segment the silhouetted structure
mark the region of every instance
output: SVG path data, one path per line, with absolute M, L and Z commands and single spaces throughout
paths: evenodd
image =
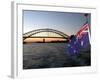
M 36 34 L 38 33 L 45 32 L 50 32 L 55 33 L 61 36 L 61 37 L 58 38 L 68 39 L 70 37 L 68 35 L 60 31 L 52 29 L 46 28 L 44 29 L 39 29 L 30 31 L 24 34 L 23 35 L 23 40 L 25 40 L 27 38 L 34 37 L 34 36 L 31 36 Z M 35 39 L 36 37 L 35 35 L 35 37 Z M 49 36 L 48 35 L 48 37 L 49 37 Z
M 45 38 L 43 38 L 43 43 L 45 43 Z

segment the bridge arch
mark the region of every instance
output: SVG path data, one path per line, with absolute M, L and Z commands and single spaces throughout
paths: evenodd
M 23 35 L 23 39 L 26 40 L 24 39 L 29 38 L 33 35 L 43 32 L 50 32 L 55 33 L 61 36 L 63 37 L 61 38 L 68 39 L 70 37 L 66 34 L 58 30 L 46 28 L 42 29 L 38 29 L 30 31 L 24 34 Z

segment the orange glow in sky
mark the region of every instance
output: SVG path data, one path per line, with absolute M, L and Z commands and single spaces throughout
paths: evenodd
M 58 41 L 66 41 L 66 39 L 58 38 L 28 38 L 23 41 L 25 42 L 43 42 L 43 39 L 45 39 L 45 42 Z

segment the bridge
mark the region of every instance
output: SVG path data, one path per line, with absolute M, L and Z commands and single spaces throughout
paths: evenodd
M 63 32 L 62 32 L 58 30 L 46 28 L 42 29 L 39 29 L 33 30 L 23 34 L 23 41 L 24 41 L 28 38 L 59 38 L 67 40 L 69 39 L 69 36 Z M 44 32 L 45 34 L 46 35 L 43 34 Z

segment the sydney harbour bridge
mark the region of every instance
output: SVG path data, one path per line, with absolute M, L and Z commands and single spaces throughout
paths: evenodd
M 50 39 L 48 40 L 53 39 L 51 41 L 59 42 L 63 41 L 61 42 L 65 42 L 69 39 L 69 35 L 68 35 L 65 33 L 61 31 L 53 29 L 47 28 L 43 28 L 45 29 L 39 29 L 33 30 L 23 34 L 23 42 L 27 42 L 30 38 L 31 39 L 35 40 L 36 38 L 41 39 L 42 39 L 42 42 L 46 42 L 46 39 Z M 32 42 L 32 41 L 31 40 L 31 42 Z M 49 40 L 49 42 L 50 42 L 50 41 Z
M 71 56 L 69 56 L 69 54 L 67 50 L 68 50 L 67 47 L 67 43 L 68 45 L 67 41 L 68 41 L 70 37 L 65 33 L 58 30 L 46 28 L 42 29 L 39 29 L 33 30 L 23 34 L 23 44 L 24 42 L 23 47 L 23 69 L 32 69 L 47 68 L 51 68 L 66 67 L 83 66 L 89 66 L 90 64 L 90 50 L 91 49 L 87 48 L 83 51 L 79 51 L 81 52 L 74 58 Z

